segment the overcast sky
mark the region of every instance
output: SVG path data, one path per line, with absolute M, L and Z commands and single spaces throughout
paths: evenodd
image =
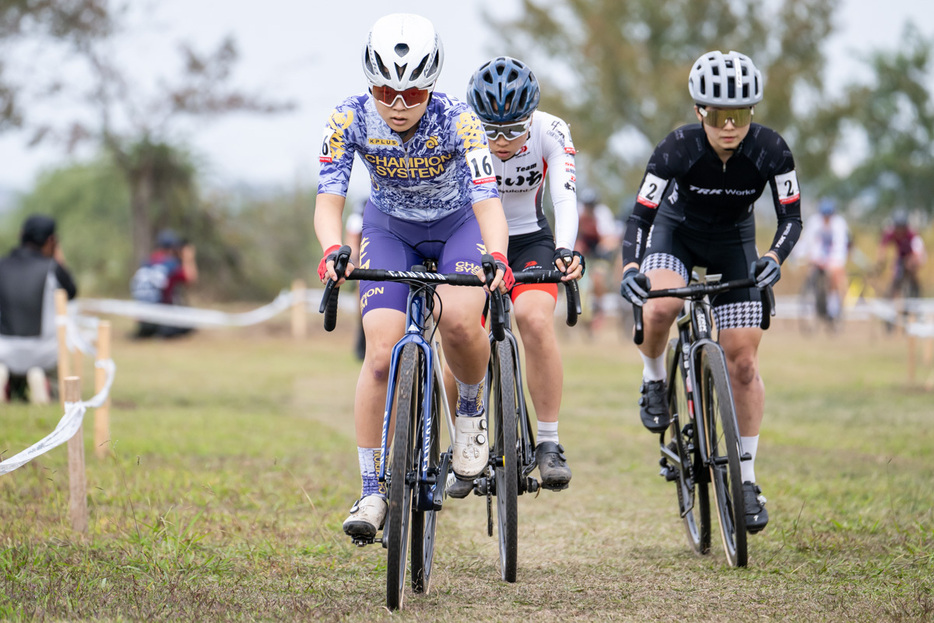
M 174 74 L 178 40 L 192 41 L 199 50 L 209 50 L 227 34 L 235 36 L 242 57 L 236 75 L 239 84 L 295 101 L 299 108 L 293 112 L 274 116 L 235 115 L 192 128 L 186 137 L 209 164 L 208 184 L 224 185 L 240 182 L 258 185 L 287 187 L 297 183 L 309 185 L 317 172 L 316 158 L 321 129 L 331 108 L 346 96 L 366 88 L 360 65 L 361 45 L 375 19 L 389 12 L 416 12 L 432 20 L 442 37 L 447 57 L 437 89 L 462 97 L 469 75 L 490 56 L 500 52 L 488 28 L 481 23 L 480 7 L 497 6 L 499 11 L 511 11 L 516 0 L 484 0 L 452 3 L 439 0 L 324 2 L 309 0 L 225 0 L 138 0 L 133 6 L 146 18 L 139 20 L 133 37 L 120 42 L 121 55 L 141 75 Z M 862 50 L 896 46 L 906 20 L 911 19 L 929 36 L 934 34 L 934 3 L 922 0 L 843 0 L 838 16 L 838 35 L 828 42 L 833 80 L 841 83 L 856 77 L 859 66 L 854 59 Z M 22 135 L 0 134 L 0 189 L 28 190 L 41 169 L 64 161 L 59 150 L 26 148 Z M 356 186 L 366 182 L 365 174 L 355 173 Z

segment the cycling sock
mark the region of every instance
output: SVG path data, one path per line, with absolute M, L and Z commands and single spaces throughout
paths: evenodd
M 665 368 L 665 362 L 666 356 L 664 352 L 657 357 L 652 358 L 640 353 L 644 363 L 643 380 L 650 381 L 666 380 L 667 374 Z
M 378 472 L 380 461 L 381 448 L 370 448 L 358 447 L 358 457 L 362 482 L 361 498 L 370 495 L 376 494 L 385 497 L 386 493 L 378 480 Z
M 559 443 L 558 428 L 558 422 L 549 422 L 537 421 L 537 439 L 538 443 L 548 442 Z
M 464 383 L 455 378 L 458 391 L 458 398 L 456 406 L 456 416 L 478 417 L 484 413 L 482 392 L 483 380 L 476 384 L 470 384 Z
M 747 437 L 741 435 L 741 446 L 743 453 L 749 453 L 751 460 L 745 461 L 741 461 L 741 473 L 743 482 L 756 482 L 755 475 L 754 465 L 759 439 L 759 435 Z

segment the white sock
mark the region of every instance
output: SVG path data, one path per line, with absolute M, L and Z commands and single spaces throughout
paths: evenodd
M 741 467 L 742 481 L 756 483 L 754 464 L 759 440 L 759 435 L 749 437 L 741 436 L 741 448 L 743 453 L 749 453 L 752 460 L 745 461 L 741 461 Z
M 537 443 L 550 442 L 557 444 L 559 443 L 558 428 L 558 422 L 549 422 L 537 421 Z
M 386 496 L 383 485 L 378 481 L 378 473 L 380 460 L 381 448 L 370 448 L 358 447 L 358 458 L 362 483 L 361 497 L 376 494 Z
M 470 384 L 464 383 L 455 378 L 456 385 L 458 390 L 458 399 L 456 405 L 456 416 L 478 417 L 484 413 L 483 402 L 483 380 L 476 384 Z
M 664 352 L 657 357 L 651 358 L 641 353 L 644 364 L 643 379 L 647 381 L 651 381 L 666 380 L 667 373 L 665 367 L 666 356 Z

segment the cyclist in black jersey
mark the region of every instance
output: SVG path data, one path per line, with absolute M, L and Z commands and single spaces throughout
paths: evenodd
M 664 431 L 669 423 L 666 395 L 665 351 L 670 327 L 684 303 L 676 298 L 646 299 L 647 290 L 685 286 L 695 265 L 706 267 L 708 274 L 721 274 L 724 281 L 754 276 L 759 286 L 775 284 L 780 276 L 780 267 L 799 237 L 802 228 L 799 192 L 792 153 L 778 132 L 751 122 L 755 104 L 762 100 L 763 77 L 750 58 L 737 52 L 712 51 L 701 56 L 692 66 L 688 84 L 698 124 L 679 127 L 658 144 L 649 161 L 623 240 L 622 297 L 644 308 L 645 340 L 639 348 L 645 363 L 639 411 L 644 425 L 654 432 Z M 762 530 L 769 519 L 756 481 L 754 465 L 764 407 L 764 386 L 759 373 L 757 351 L 763 333 L 759 326 L 763 308 L 756 288 L 727 292 L 712 298 L 712 309 L 727 360 L 743 448 L 754 460 L 741 462 L 748 530 L 752 533 Z M 760 257 L 755 246 L 754 204 L 768 185 L 779 223 L 770 248 Z

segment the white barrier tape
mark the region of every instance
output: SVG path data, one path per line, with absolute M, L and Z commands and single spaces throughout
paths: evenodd
M 231 313 L 180 306 L 108 299 L 75 299 L 68 304 L 77 313 L 102 313 L 135 318 L 143 321 L 182 327 L 198 327 L 247 326 L 268 320 L 290 307 L 293 301 L 292 292 L 283 291 L 270 303 L 253 311 L 241 313 Z
M 10 458 L 0 462 L 0 476 L 9 473 L 71 439 L 76 434 L 82 423 L 84 415 L 89 407 L 96 408 L 102 406 L 108 397 L 112 386 L 115 374 L 115 365 L 112 359 L 98 362 L 97 366 L 107 370 L 107 380 L 102 390 L 90 400 L 65 404 L 65 413 L 52 433 L 32 446 Z

